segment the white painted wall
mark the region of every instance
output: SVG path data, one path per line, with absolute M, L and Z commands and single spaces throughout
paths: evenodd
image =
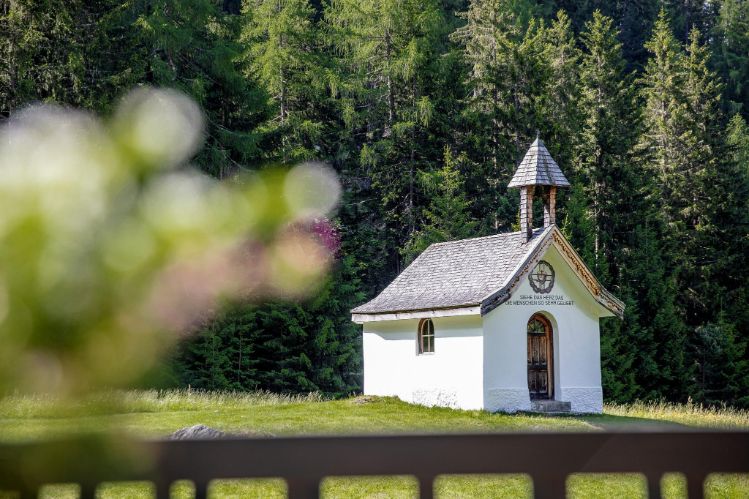
M 600 343 L 598 318 L 602 313 L 600 306 L 589 294 L 553 246 L 542 257 L 555 268 L 556 277 L 554 287 L 548 295 L 539 295 L 532 290 L 527 278 L 523 278 L 510 300 L 483 317 L 485 334 L 484 339 L 484 391 L 485 409 L 492 411 L 501 410 L 511 412 L 531 409 L 527 386 L 527 349 L 526 326 L 530 317 L 536 313 L 541 312 L 550 319 L 554 330 L 554 400 L 571 401 L 571 411 L 576 412 L 600 413 L 602 409 L 602 399 L 600 361 Z M 523 295 L 534 297 L 530 301 L 552 295 L 562 295 L 565 301 L 573 301 L 573 305 L 547 304 L 516 304 L 515 301 L 523 301 Z
M 374 322 L 364 323 L 363 346 L 364 393 L 369 395 L 396 396 L 405 401 L 427 405 L 436 405 L 466 409 L 483 409 L 483 372 L 482 353 L 483 343 L 482 322 L 479 315 L 434 318 L 435 340 L 435 353 L 418 355 L 417 338 L 418 319 Z

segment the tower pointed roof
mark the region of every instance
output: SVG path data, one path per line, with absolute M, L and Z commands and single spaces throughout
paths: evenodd
M 544 143 L 538 136 L 528 150 L 507 187 L 519 187 L 533 185 L 541 185 L 563 187 L 568 187 L 570 184 L 555 161 L 551 156 Z

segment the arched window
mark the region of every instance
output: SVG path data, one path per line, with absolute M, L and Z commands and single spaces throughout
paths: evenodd
M 418 340 L 419 354 L 430 353 L 434 353 L 434 337 L 435 339 L 433 321 L 430 319 L 423 319 L 419 322 L 418 331 Z

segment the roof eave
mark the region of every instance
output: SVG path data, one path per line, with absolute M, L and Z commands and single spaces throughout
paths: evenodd
M 415 319 L 445 317 L 476 315 L 482 315 L 480 304 L 472 304 L 472 305 L 413 310 L 378 312 L 366 312 L 352 313 L 352 321 L 358 324 L 395 320 Z
M 508 184 L 508 188 L 518 188 L 528 186 L 543 186 L 566 187 L 570 187 L 571 184 L 568 182 L 555 182 L 533 181 L 512 181 Z

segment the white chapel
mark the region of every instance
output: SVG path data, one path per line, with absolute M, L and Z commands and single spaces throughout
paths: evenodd
M 570 184 L 539 138 L 535 139 L 508 186 L 520 189 L 520 231 L 431 245 L 374 299 L 352 310 L 352 320 L 363 325 L 364 394 L 398 397 L 406 402 L 466 409 L 513 412 L 519 411 L 601 413 L 602 401 L 599 319 L 623 314 L 624 304 L 603 288 L 555 224 L 556 189 Z M 533 196 L 542 198 L 544 206 L 543 227 L 533 228 Z

